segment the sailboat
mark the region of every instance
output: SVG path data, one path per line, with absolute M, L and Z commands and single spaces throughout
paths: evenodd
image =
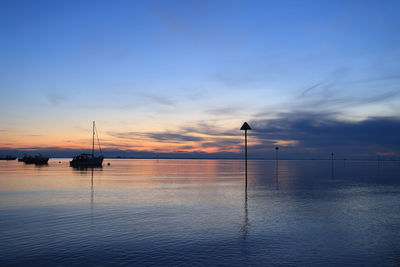
M 101 151 L 100 143 L 98 137 L 98 133 L 97 136 L 98 142 L 99 144 L 100 156 L 95 157 L 94 150 L 94 142 L 95 132 L 97 132 L 95 125 L 95 123 L 93 120 L 93 124 L 92 147 L 92 153 L 90 154 L 81 154 L 74 157 L 70 163 L 70 167 L 74 167 L 78 168 L 85 167 L 102 167 L 102 163 L 104 158 Z

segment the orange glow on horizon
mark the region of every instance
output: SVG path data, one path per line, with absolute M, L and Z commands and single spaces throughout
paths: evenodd
M 148 152 L 157 153 L 219 153 L 223 152 L 228 153 L 240 153 L 243 149 L 244 139 L 240 132 L 236 135 L 222 135 L 208 134 L 196 132 L 187 132 L 181 135 L 172 133 L 171 139 L 168 139 L 168 133 L 155 131 L 149 134 L 149 132 L 128 132 L 124 133 L 112 132 L 100 132 L 100 140 L 101 148 L 106 150 Z M 29 150 L 33 151 L 38 150 L 90 150 L 92 144 L 91 131 L 74 131 L 59 133 L 55 128 L 42 134 L 22 133 L 20 130 L 14 133 L 6 132 L 0 132 L 0 149 L 19 150 Z M 271 146 L 295 146 L 300 143 L 296 140 L 284 140 L 274 139 L 262 141 L 255 137 L 250 135 L 248 141 L 249 147 L 256 146 L 265 145 L 265 142 L 272 143 Z M 95 149 L 98 150 L 98 144 L 95 138 Z

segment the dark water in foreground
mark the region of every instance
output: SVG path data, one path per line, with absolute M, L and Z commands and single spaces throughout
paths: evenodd
M 277 169 L 274 161 L 249 161 L 247 200 L 244 190 L 243 162 L 226 160 L 104 160 L 112 164 L 101 169 L 87 170 L 74 170 L 68 166 L 68 160 L 50 160 L 49 166 L 37 167 L 16 162 L 0 161 L 0 265 L 159 265 L 224 265 L 228 266 L 243 265 L 257 266 L 278 265 L 400 265 L 400 162 L 378 162 L 335 161 L 333 175 L 330 161 L 280 161 Z

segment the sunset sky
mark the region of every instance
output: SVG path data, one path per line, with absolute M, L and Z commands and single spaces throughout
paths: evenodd
M 245 120 L 254 129 L 249 132 L 249 154 L 254 157 L 274 157 L 274 146 L 279 146 L 283 157 L 328 157 L 333 150 L 338 157 L 372 157 L 383 156 L 400 157 L 400 1 L 171 1 L 39 1 L 1 0 L 0 8 L 0 151 L 53 151 L 57 156 L 64 151 L 80 151 L 91 147 L 91 121 L 96 121 L 103 149 L 116 156 L 121 150 L 130 155 L 177 154 L 212 156 L 232 156 L 243 151 L 243 133 L 239 129 Z

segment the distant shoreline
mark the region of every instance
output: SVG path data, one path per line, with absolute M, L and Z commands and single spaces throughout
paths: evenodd
M 157 157 L 106 157 L 103 159 L 136 159 L 140 160 L 145 159 L 151 159 L 158 160 L 156 159 L 165 160 L 178 160 L 176 159 L 183 160 L 243 160 L 243 158 L 227 158 L 223 157 L 217 158 L 192 157 Z M 333 159 L 333 161 L 362 161 L 385 162 L 400 162 L 400 160 L 398 159 L 383 159 L 385 160 L 379 159 L 355 159 L 340 158 L 336 159 Z M 283 159 L 279 159 L 279 161 L 290 161 L 294 160 L 299 161 L 332 161 L 332 159 L 328 158 L 313 158 L 309 159 L 293 158 L 281 158 Z M 256 160 L 275 161 L 275 159 L 259 158 L 250 158 L 247 160 Z M 54 158 L 49 158 L 52 159 L 71 159 L 71 157 L 52 157 Z

